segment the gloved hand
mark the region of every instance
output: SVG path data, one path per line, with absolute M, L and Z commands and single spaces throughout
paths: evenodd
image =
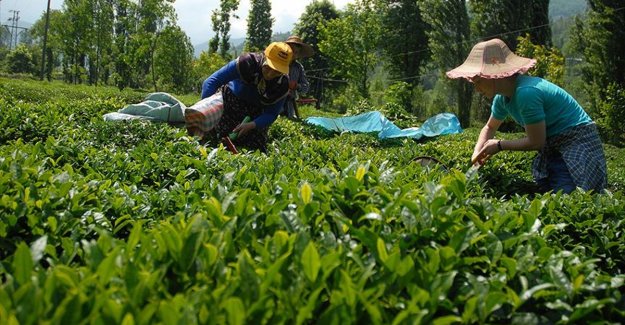
M 297 81 L 293 80 L 289 81 L 289 89 L 292 90 L 296 90 L 297 88 Z

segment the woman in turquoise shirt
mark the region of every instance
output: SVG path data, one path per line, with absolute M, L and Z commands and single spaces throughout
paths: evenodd
M 447 73 L 450 78 L 464 78 L 473 83 L 476 90 L 487 98 L 492 99 L 491 116 L 480 132 L 472 157 L 472 163 L 482 165 L 493 155 L 504 150 L 527 151 L 539 151 L 532 167 L 532 172 L 535 179 L 543 189 L 570 193 L 577 187 L 587 190 L 602 191 L 607 185 L 606 164 L 601 141 L 593 121 L 573 97 L 561 88 L 541 78 L 522 75 L 536 64 L 536 60 L 520 57 L 511 52 L 504 42 L 497 38 L 476 44 L 463 64 Z M 509 116 L 525 129 L 526 136 L 520 139 L 504 140 L 493 138 L 504 119 Z

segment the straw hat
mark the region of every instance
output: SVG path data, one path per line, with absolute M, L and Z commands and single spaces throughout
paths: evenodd
M 475 44 L 464 63 L 454 69 L 447 72 L 446 74 L 450 79 L 461 78 L 469 79 L 477 76 L 487 79 L 496 79 L 508 77 L 518 73 L 525 73 L 536 64 L 536 60 L 518 56 L 512 52 L 502 40 L 497 38 Z
M 303 58 L 309 57 L 313 55 L 314 55 L 314 51 L 312 47 L 308 44 L 302 41 L 302 40 L 299 36 L 291 35 L 293 36 L 289 36 L 285 42 L 288 44 L 296 44 L 300 46 L 301 47 L 300 56 Z

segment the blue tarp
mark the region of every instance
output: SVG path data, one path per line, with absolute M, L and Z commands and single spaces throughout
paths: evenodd
M 377 136 L 381 139 L 406 137 L 415 139 L 419 139 L 424 136 L 431 137 L 447 134 L 461 133 L 462 129 L 456 116 L 451 113 L 444 113 L 438 114 L 426 120 L 421 127 L 414 127 L 401 129 L 391 122 L 380 111 L 373 111 L 353 116 L 336 118 L 316 117 L 310 117 L 305 120 L 307 123 L 320 126 L 328 130 L 338 132 L 350 131 L 353 132 L 379 132 Z

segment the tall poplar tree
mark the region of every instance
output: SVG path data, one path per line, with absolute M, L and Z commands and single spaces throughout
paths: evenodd
M 433 0 L 422 0 L 420 3 L 423 20 L 431 26 L 428 32 L 429 42 L 429 47 L 432 53 L 432 60 L 439 68 L 442 73 L 463 63 L 470 50 L 473 45 L 470 36 L 469 18 L 465 0 L 451 0 L 447 1 Z M 463 80 L 454 80 L 451 81 L 456 94 L 457 106 L 459 120 L 462 126 L 466 127 L 470 125 L 471 109 L 471 100 L 473 92 L 473 87 L 467 82 Z
M 250 52 L 263 50 L 271 41 L 272 31 L 272 27 L 274 20 L 271 16 L 271 4 L 269 0 L 251 0 L 251 7 L 247 22 L 247 35 L 245 47 L 246 51 Z
M 156 47 L 160 33 L 162 32 L 167 22 L 175 21 L 175 12 L 171 4 L 174 0 L 139 0 L 135 15 L 136 26 L 133 37 L 131 39 L 133 67 L 136 74 L 133 87 L 138 88 L 144 86 L 154 64 L 154 51 Z
M 193 86 L 192 69 L 193 54 L 194 50 L 190 39 L 179 26 L 170 24 L 164 28 L 159 37 L 159 41 L 155 49 L 154 66 L 157 83 L 159 87 L 171 91 L 176 91 L 180 93 L 185 93 L 191 91 Z
M 228 53 L 230 49 L 230 36 L 229 34 L 231 26 L 230 19 L 231 17 L 238 18 L 234 13 L 238 8 L 239 4 L 239 0 L 220 0 L 220 9 L 214 9 L 211 18 L 213 26 L 212 28 L 216 35 L 209 41 L 209 53 L 215 53 L 219 52 L 220 56 L 225 59 L 229 59 L 231 57 Z
M 381 0 L 377 5 L 382 14 L 382 33 L 381 44 L 386 60 L 387 66 L 393 78 L 397 78 L 414 85 L 420 82 L 419 76 L 422 64 L 428 59 L 429 55 L 427 32 L 429 27 L 423 20 L 421 16 L 421 11 L 417 0 Z
M 63 12 L 59 10 L 50 10 L 49 21 L 48 35 L 46 47 L 46 59 L 44 75 L 45 75 L 48 81 L 50 81 L 52 77 L 52 73 L 54 69 L 60 62 L 62 47 L 62 43 L 61 32 L 64 27 L 62 23 L 63 19 Z M 34 39 L 41 43 L 43 39 L 45 31 L 45 27 L 46 13 L 44 12 L 39 20 L 36 21 L 29 31 Z
M 134 4 L 127 0 L 116 0 L 114 6 L 114 28 L 113 32 L 114 36 L 113 59 L 115 71 L 113 75 L 114 83 L 120 90 L 131 85 L 132 71 L 131 59 L 132 55 L 129 43 L 133 34 L 133 28 L 134 24 L 133 13 Z
M 108 65 L 111 61 L 111 52 L 113 40 L 112 36 L 113 24 L 113 7 L 110 0 L 91 0 L 91 8 L 93 20 L 93 36 L 91 49 L 89 55 L 89 60 L 91 64 L 89 66 L 89 83 L 97 86 L 100 80 L 107 81 L 111 72 Z
M 64 3 L 63 27 L 62 31 L 63 67 L 64 77 L 67 82 L 74 83 L 81 83 L 85 81 L 86 73 L 87 54 L 91 46 L 91 41 L 93 38 L 93 24 L 91 7 L 89 2 L 81 0 L 66 0 Z
M 622 1 L 614 0 L 588 0 L 591 9 L 585 22 L 578 18 L 574 32 L 571 32 L 573 47 L 584 56 L 583 77 L 591 102 L 591 116 L 598 121 L 606 139 L 614 142 L 625 141 L 625 94 L 625 27 L 625 8 Z
M 486 40 L 495 37 L 502 39 L 513 51 L 516 49 L 517 41 L 517 37 L 524 35 L 528 32 L 533 44 L 551 46 L 551 30 L 549 24 L 548 10 L 549 8 L 549 0 L 481 0 L 481 1 L 470 1 L 470 10 L 472 14 L 473 30 L 474 35 L 481 40 Z
M 303 41 L 312 46 L 315 53 L 312 57 L 305 59 L 304 62 L 311 88 L 313 96 L 318 99 L 317 103 L 319 106 L 323 96 L 323 82 L 330 66 L 330 59 L 319 50 L 320 35 L 321 33 L 320 28 L 325 25 L 330 21 L 339 17 L 339 14 L 335 6 L 328 0 L 313 1 L 313 2 L 306 6 L 304 12 L 300 17 L 292 33 L 301 37 Z

